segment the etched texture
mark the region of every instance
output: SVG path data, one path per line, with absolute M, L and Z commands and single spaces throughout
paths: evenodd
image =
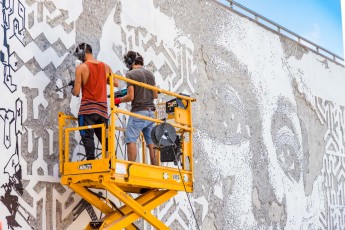
M 61 88 L 74 78 L 75 69 L 73 53 L 76 43 L 85 42 L 90 44 L 96 57 L 110 65 L 114 73 L 125 75 L 126 71 L 122 56 L 129 50 L 135 50 L 143 55 L 146 67 L 155 73 L 157 86 L 179 93 L 185 93 L 197 98 L 197 102 L 193 104 L 194 140 L 194 192 L 189 194 L 195 218 L 191 210 L 186 194 L 182 192 L 152 212 L 172 229 L 237 229 L 344 229 L 345 188 L 344 175 L 345 158 L 344 153 L 344 102 L 336 95 L 342 95 L 337 86 L 345 83 L 341 77 L 345 68 L 327 60 L 292 41 L 274 33 L 212 1 L 136 0 L 127 1 L 113 0 L 90 1 L 72 0 L 35 1 L 2 0 L 1 35 L 1 66 L 0 70 L 2 99 L 0 103 L 0 185 L 0 219 L 6 229 L 79 229 L 104 216 L 99 211 L 73 192 L 59 183 L 58 166 L 58 142 L 57 115 L 59 111 L 76 116 L 81 98 L 71 97 L 70 87 Z M 71 136 L 71 159 L 83 160 L 84 150 L 77 133 Z M 124 133 L 120 133 L 117 158 L 125 159 Z M 135 223 L 141 229 L 154 229 L 147 222 L 140 220 Z M 128 117 L 122 115 L 117 124 L 125 128 Z M 120 104 L 121 108 L 129 108 L 129 104 Z M 120 81 L 120 89 L 127 85 Z M 102 190 L 99 195 L 108 196 Z M 120 202 L 111 198 L 120 207 Z M 161 101 L 168 99 L 160 96 Z

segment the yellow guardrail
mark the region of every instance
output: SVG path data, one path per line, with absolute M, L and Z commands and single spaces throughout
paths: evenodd
M 131 224 L 140 217 L 145 219 L 149 223 L 157 229 L 169 229 L 166 225 L 151 214 L 150 210 L 164 203 L 180 191 L 193 192 L 193 136 L 192 115 L 191 102 L 195 101 L 195 98 L 190 97 L 161 89 L 157 87 L 134 81 L 118 75 L 113 74 L 109 75 L 110 91 L 110 116 L 108 128 L 108 134 L 106 138 L 106 125 L 102 124 L 77 127 L 73 127 L 77 118 L 59 112 L 59 130 L 60 164 L 59 171 L 61 175 L 61 183 L 69 187 L 103 213 L 107 215 L 98 222 L 88 224 L 85 229 L 95 229 L 91 226 L 98 226 L 98 229 L 135 229 Z M 123 160 L 117 159 L 115 146 L 117 146 L 116 130 L 125 131 L 125 129 L 114 125 L 119 113 L 154 122 L 158 124 L 165 122 L 171 124 L 180 135 L 182 142 L 180 146 L 182 156 L 181 169 L 180 166 L 174 167 L 151 165 Z M 114 88 L 113 84 L 114 78 L 121 80 L 171 96 L 178 98 L 186 102 L 185 106 L 178 107 L 174 107 L 174 113 L 169 115 L 168 119 L 164 121 L 160 119 L 147 117 L 116 107 L 114 103 Z M 98 160 L 71 161 L 70 150 L 70 137 L 72 132 L 97 128 L 102 128 L 102 145 L 101 156 Z M 121 212 L 116 209 L 108 202 L 88 189 L 90 188 L 106 190 L 123 203 L 123 207 L 120 208 Z M 146 158 L 145 151 L 146 147 L 141 134 L 143 161 L 146 164 Z M 134 199 L 127 192 L 139 193 L 138 199 Z M 107 144 L 107 153 L 105 146 L 106 142 Z
M 158 87 L 135 81 L 116 74 L 109 74 L 110 94 L 110 116 L 108 128 L 108 150 L 106 154 L 104 146 L 106 142 L 106 129 L 104 124 L 87 126 L 77 127 L 69 127 L 77 118 L 59 112 L 59 131 L 60 159 L 60 172 L 62 175 L 64 171 L 63 167 L 64 163 L 69 163 L 70 148 L 70 132 L 79 131 L 92 128 L 102 128 L 102 150 L 101 159 L 107 159 L 111 161 L 111 169 L 115 171 L 116 161 L 116 152 L 115 146 L 117 145 L 115 132 L 116 130 L 125 131 L 125 128 L 117 127 L 115 125 L 117 114 L 122 114 L 139 118 L 145 120 L 151 121 L 160 124 L 166 122 L 168 122 L 161 119 L 153 118 L 145 116 L 118 108 L 114 103 L 114 88 L 113 86 L 114 78 L 155 91 L 183 100 L 187 101 L 187 108 L 175 108 L 175 119 L 170 119 L 168 123 L 177 129 L 177 133 L 189 133 L 189 142 L 184 144 L 183 153 L 190 158 L 188 158 L 192 165 L 192 138 L 193 126 L 192 128 L 191 102 L 196 101 L 196 99 L 188 96 L 179 94 L 159 88 Z M 146 162 L 145 149 L 145 144 L 143 138 L 141 138 L 142 144 L 142 158 L 144 163 Z M 191 165 L 190 171 L 193 166 Z M 185 159 L 183 156 L 183 162 Z

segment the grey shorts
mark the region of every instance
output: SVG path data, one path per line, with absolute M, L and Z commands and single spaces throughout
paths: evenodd
M 134 142 L 136 142 L 140 134 L 140 132 L 142 132 L 144 136 L 146 144 L 151 144 L 153 143 L 151 137 L 151 132 L 153 128 L 154 122 L 149 121 L 134 117 L 130 116 L 127 124 L 126 133 L 126 138 L 125 140 L 126 144 Z M 134 113 L 145 116 L 149 117 L 154 118 L 154 111 L 149 111 L 144 110 L 135 112 Z

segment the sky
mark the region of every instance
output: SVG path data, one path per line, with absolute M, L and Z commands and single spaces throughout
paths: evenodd
M 334 53 L 343 58 L 344 56 L 342 28 L 341 7 L 340 0 L 236 0 L 234 1 L 252 10 L 278 24 L 305 38 Z M 226 2 L 226 0 L 218 0 L 221 2 Z
M 344 53 L 343 57 L 345 58 L 345 0 L 341 0 L 342 16 L 342 22 L 343 38 L 343 43 Z

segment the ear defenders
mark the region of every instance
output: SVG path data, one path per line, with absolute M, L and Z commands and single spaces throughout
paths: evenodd
M 87 45 L 88 44 L 84 43 L 84 46 L 81 50 L 80 46 L 81 44 L 77 46 L 77 51 L 76 49 L 75 55 L 78 59 L 79 60 L 82 62 L 84 62 L 85 56 Z
M 126 56 L 125 61 L 126 66 L 130 71 L 132 68 L 132 67 L 136 60 L 138 56 L 138 54 L 139 53 L 135 52 L 135 56 L 133 60 L 132 59 L 131 57 Z

